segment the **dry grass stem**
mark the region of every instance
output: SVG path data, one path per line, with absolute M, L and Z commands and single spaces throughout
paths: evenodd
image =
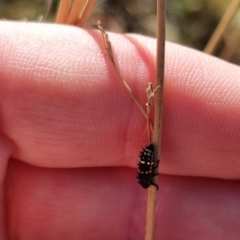
M 111 61 L 114 65 L 115 67 L 115 63 L 114 61 L 112 49 L 111 44 L 109 40 L 108 35 L 103 28 L 101 22 L 99 21 L 98 20 L 97 24 L 102 36 L 107 54 Z
M 112 47 L 107 34 L 103 28 L 99 20 L 97 24 L 102 36 L 107 54 L 113 65 L 122 83 L 146 119 L 147 121 L 149 137 L 150 141 L 151 141 L 152 126 L 149 119 L 154 97 L 156 95 L 155 102 L 156 107 L 154 116 L 155 122 L 153 135 L 152 139 L 155 147 L 154 158 L 155 163 L 157 164 L 158 158 L 160 151 L 159 147 L 161 143 L 162 123 L 163 94 L 164 72 L 164 62 L 165 40 L 165 0 L 158 0 L 158 29 L 157 60 L 157 82 L 156 80 L 157 87 L 154 91 L 151 82 L 146 89 L 148 101 L 147 102 L 147 110 L 145 111 L 141 104 L 134 94 L 131 89 L 125 81 L 121 76 L 116 66 L 115 61 L 113 55 Z M 157 190 L 156 186 L 152 185 L 148 188 L 147 214 L 146 229 L 145 240 L 153 240 L 154 232 L 155 213 L 156 197 Z M 162 91 L 157 91 L 159 89 Z
M 225 46 L 224 48 L 219 55 L 220 58 L 226 60 L 226 61 L 230 61 L 232 57 L 236 52 L 238 47 L 239 47 L 240 33 L 239 28 L 238 30 L 236 26 L 236 29 L 232 31 L 232 33 L 227 38 L 225 41 Z
M 156 86 L 159 86 L 159 91 L 155 91 L 155 101 L 154 124 L 154 129 L 152 137 L 152 142 L 155 148 L 154 151 L 154 160 L 155 164 L 160 160 L 161 146 L 162 125 L 163 101 L 164 79 L 164 70 L 165 48 L 165 0 L 157 0 L 157 49 L 156 72 L 157 70 L 156 77 Z M 153 240 L 154 238 L 155 213 L 156 203 L 157 189 L 155 185 L 151 185 L 148 189 L 147 209 L 146 224 L 146 229 L 145 240 Z M 154 177 L 154 181 L 157 185 L 157 177 Z
M 69 11 L 71 3 L 71 0 L 61 0 L 60 4 L 59 5 L 56 21 L 56 23 L 65 23 L 67 22 L 68 14 L 69 16 Z
M 85 0 L 74 0 L 74 1 L 67 20 L 67 24 L 76 25 L 78 21 L 79 17 L 79 15 L 81 15 L 84 8 L 85 2 Z
M 160 86 L 158 86 L 154 91 L 152 84 L 153 83 L 148 83 L 148 86 L 146 90 L 147 97 L 147 101 L 148 100 L 146 104 L 147 120 L 147 128 L 149 143 L 151 143 L 152 130 L 151 128 L 150 115 L 152 107 L 153 101 L 154 96 L 157 90 Z
M 209 54 L 213 54 L 218 45 L 223 34 L 227 27 L 237 11 L 240 3 L 240 0 L 233 0 L 229 6 L 221 20 L 212 36 L 209 41 L 204 50 L 204 52 Z
M 146 119 L 148 119 L 148 116 L 144 108 L 129 86 L 126 82 L 121 76 L 116 66 L 115 61 L 113 55 L 113 53 L 110 41 L 109 40 L 108 35 L 103 28 L 100 21 L 99 20 L 97 24 L 100 31 L 101 32 L 105 47 L 107 54 L 113 65 L 121 81 L 125 88 L 132 98 L 135 103 L 138 107 Z M 150 125 L 151 130 L 152 129 L 152 125 Z
M 56 21 L 58 23 L 64 23 L 72 25 L 76 25 L 80 27 L 84 27 L 88 19 L 95 4 L 96 0 L 74 0 L 72 4 L 71 5 L 72 0 L 61 0 L 59 7 L 57 16 Z
M 94 6 L 96 2 L 96 0 L 87 0 L 84 6 L 83 10 L 77 23 L 78 26 L 80 27 L 84 27 L 84 26 L 86 23 L 89 17 Z

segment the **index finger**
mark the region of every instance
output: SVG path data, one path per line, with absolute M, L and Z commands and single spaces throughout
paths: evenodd
M 71 27 L 51 25 L 18 23 L 4 23 L 0 24 L 1 32 L 5 33 L 0 37 L 1 65 L 0 64 L 2 119 L 2 130 L 18 147 L 13 157 L 34 165 L 48 167 L 136 166 L 138 152 L 147 142 L 146 124 L 144 118 L 119 81 L 116 73 L 105 53 L 103 43 L 99 33 Z M 238 83 L 240 74 L 239 68 L 195 51 L 174 45 L 168 43 L 166 51 L 166 76 L 162 151 L 161 172 L 169 174 L 229 178 L 238 178 L 240 174 L 238 166 L 239 149 L 238 145 L 240 124 L 238 120 L 239 96 L 240 87 Z M 144 104 L 146 100 L 145 91 L 148 82 L 155 78 L 155 40 L 134 35 L 126 36 L 110 34 L 116 60 L 121 74 Z

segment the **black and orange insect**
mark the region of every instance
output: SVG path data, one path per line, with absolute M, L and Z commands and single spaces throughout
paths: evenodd
M 153 177 L 159 174 L 154 172 L 154 170 L 158 168 L 159 163 L 159 159 L 157 163 L 157 164 L 154 165 L 154 148 L 153 144 L 151 144 L 144 148 L 143 148 L 141 152 L 140 152 L 138 164 L 138 172 L 137 179 L 139 180 L 138 182 L 143 188 L 147 188 L 151 185 L 153 185 L 157 187 L 158 190 L 158 185 L 153 182 Z

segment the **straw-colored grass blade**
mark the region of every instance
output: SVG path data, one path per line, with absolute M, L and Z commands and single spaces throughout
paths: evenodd
M 61 0 L 60 5 L 59 3 L 58 15 L 57 13 L 56 23 L 66 23 L 67 21 L 68 16 L 71 3 L 71 0 Z

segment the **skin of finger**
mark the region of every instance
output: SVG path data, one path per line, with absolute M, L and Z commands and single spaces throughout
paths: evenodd
M 0 239 L 6 240 L 6 233 L 5 218 L 6 220 L 5 211 L 5 186 L 4 179 L 6 175 L 7 167 L 8 162 L 10 157 L 13 153 L 15 148 L 13 143 L 5 136 L 2 134 L 0 134 Z
M 2 96 L 2 107 L 3 111 L 2 124 L 3 131 L 16 143 L 17 147 L 14 157 L 35 165 L 53 167 L 64 167 L 128 165 L 133 155 L 132 150 L 137 141 L 138 148 L 144 144 L 146 136 L 145 121 L 141 114 L 132 101 L 130 97 L 117 79 L 117 75 L 106 55 L 101 37 L 99 33 L 92 31 L 91 34 L 84 30 L 77 28 L 50 25 L 20 24 L 16 28 L 14 24 L 8 23 L 7 27 L 2 24 L 4 34 L 0 41 L 2 67 L 0 72 Z M 141 64 L 131 64 L 124 75 L 130 74 L 129 79 L 146 82 L 150 80 L 147 75 L 147 65 L 142 60 Z M 137 52 L 131 44 L 126 44 L 125 51 L 131 51 L 134 59 L 138 56 Z M 144 92 L 143 84 L 140 90 Z M 141 69 L 140 74 L 137 69 Z
M 4 180 L 6 174 L 8 161 L 11 155 L 13 155 L 16 148 L 13 142 L 10 141 L 7 137 L 2 134 L 0 134 L 0 182 L 1 184 Z
M 139 186 L 132 179 L 136 173 L 130 168 L 90 168 L 68 169 L 51 169 L 35 167 L 16 161 L 11 161 L 6 181 L 7 197 L 7 217 L 9 239 L 22 239 L 26 240 L 39 239 L 51 240 L 58 239 L 80 239 L 91 240 L 114 239 L 118 240 L 127 239 L 131 240 L 143 239 L 145 229 L 144 224 L 146 205 L 146 191 Z M 159 194 L 156 209 L 155 239 L 178 240 L 194 239 L 199 240 L 214 240 L 237 239 L 240 233 L 240 224 L 238 220 L 240 216 L 240 204 L 239 181 L 221 180 L 190 177 L 178 177 L 161 175 Z
M 6 226 L 6 204 L 5 199 L 6 201 L 5 192 L 6 194 L 5 187 L 5 182 L 2 182 L 0 185 L 0 239 L 4 239 L 3 240 L 7 239 Z
M 2 129 L 16 144 L 18 148 L 14 157 L 35 165 L 49 167 L 123 166 L 135 166 L 139 149 L 147 143 L 146 123 L 144 118 L 122 86 L 115 71 L 106 55 L 101 37 L 99 33 L 66 26 L 6 23 L 1 23 L 0 28 L 4 34 L 0 37 L 1 61 L 0 69 L 2 105 Z M 181 175 L 238 179 L 240 175 L 239 156 L 240 124 L 239 120 L 240 72 L 238 67 L 189 49 L 171 44 L 166 44 L 166 58 L 163 132 L 161 166 L 161 173 Z M 135 35 L 126 36 L 109 34 L 120 73 L 143 103 L 147 100 L 144 91 L 148 82 L 154 79 L 155 71 L 155 40 Z

